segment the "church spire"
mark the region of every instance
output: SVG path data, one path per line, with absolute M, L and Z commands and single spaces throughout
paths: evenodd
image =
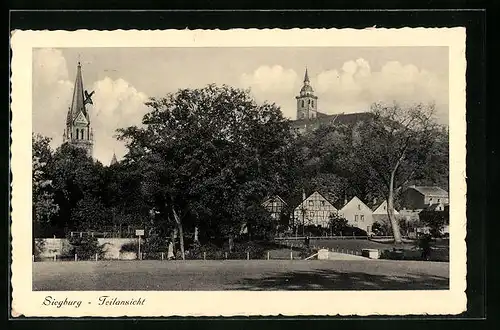
M 306 66 L 304 80 L 304 84 L 309 84 L 310 82 L 308 74 L 308 70 Z
M 66 121 L 66 128 L 63 135 L 63 141 L 86 150 L 88 156 L 92 156 L 93 146 L 93 135 L 89 116 L 86 108 L 86 104 L 93 104 L 91 97 L 93 92 L 89 94 L 88 92 L 84 90 L 82 76 L 81 63 L 78 62 L 72 99 L 71 104 L 68 110 Z
M 113 152 L 113 154 L 110 164 L 110 166 L 114 165 L 118 163 L 115 152 Z
M 83 112 L 84 116 L 88 119 L 88 115 L 85 108 L 85 99 L 81 69 L 81 64 L 82 63 L 78 62 L 77 71 L 74 88 L 72 101 L 70 110 L 71 114 L 71 119 L 73 120 L 77 117 L 80 112 Z

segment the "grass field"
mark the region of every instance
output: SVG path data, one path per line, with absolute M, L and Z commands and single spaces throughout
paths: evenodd
M 257 260 L 193 261 L 124 261 L 38 262 L 33 263 L 33 290 L 51 291 L 84 290 L 112 291 L 129 290 L 156 290 L 160 291 L 177 290 L 382 290 L 387 289 L 396 290 L 449 289 L 449 264 L 437 262 L 375 260 L 358 261 L 346 260 L 324 261 L 284 260 Z

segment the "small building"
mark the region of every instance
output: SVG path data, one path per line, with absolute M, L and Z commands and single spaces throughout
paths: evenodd
M 449 204 L 449 197 L 448 192 L 439 187 L 435 186 L 413 186 L 415 185 L 409 187 L 403 192 L 401 200 L 402 200 L 402 205 L 405 209 L 416 210 L 421 210 L 425 209 L 429 206 L 435 204 L 442 204 L 444 205 Z
M 375 206 L 372 215 L 374 224 L 376 222 L 382 223 L 387 222 L 388 224 L 389 220 L 387 208 L 388 203 L 385 199 L 383 202 Z M 396 218 L 400 218 L 400 214 L 395 208 L 394 210 L 394 214 Z
M 356 227 L 365 231 L 368 233 L 372 233 L 373 219 L 373 212 L 365 203 L 355 196 L 339 210 L 339 215 L 343 217 L 347 220 L 349 225 Z
M 280 219 L 284 211 L 287 206 L 287 203 L 280 197 L 281 196 L 275 195 L 263 201 L 262 205 L 270 214 L 270 215 L 273 219 L 278 220 Z
M 319 226 L 324 228 L 328 228 L 329 224 L 330 216 L 338 213 L 338 211 L 326 198 L 316 191 L 306 198 L 303 197 L 303 201 L 294 209 L 294 221 L 296 225 L 313 226 Z

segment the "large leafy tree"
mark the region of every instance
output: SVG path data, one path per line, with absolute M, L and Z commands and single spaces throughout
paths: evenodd
M 120 139 L 126 140 L 129 150 L 124 162 L 141 168 L 143 180 L 143 192 L 151 206 L 160 214 L 159 221 L 168 224 L 174 223 L 179 235 L 182 254 L 185 228 L 200 228 L 200 234 L 213 238 L 218 235 L 228 237 L 239 233 L 242 221 L 248 221 L 251 229 L 251 220 L 245 217 L 246 212 L 262 202 L 265 196 L 286 188 L 290 158 L 289 153 L 292 137 L 288 123 L 282 116 L 280 109 L 275 104 L 256 104 L 248 91 L 225 86 L 210 85 L 200 89 L 182 89 L 163 98 L 153 98 L 147 104 L 151 110 L 143 119 L 143 127 L 131 127 L 120 130 Z
M 39 228 L 47 225 L 58 212 L 59 208 L 54 199 L 54 195 L 52 181 L 47 169 L 52 159 L 52 150 L 50 147 L 50 138 L 33 134 L 32 137 L 32 182 L 33 188 L 32 192 L 33 228 L 35 238 L 39 233 Z
M 396 103 L 392 104 L 377 103 L 372 106 L 371 110 L 373 118 L 362 123 L 353 135 L 352 148 L 352 164 L 358 165 L 358 173 L 363 172 L 372 182 L 378 182 L 381 192 L 387 197 L 388 205 L 387 209 L 394 237 L 396 243 L 401 243 L 402 239 L 398 222 L 394 214 L 394 205 L 395 195 L 409 182 L 423 178 L 432 181 L 442 176 L 443 168 L 447 168 L 447 162 L 437 161 L 438 156 L 435 151 L 442 150 L 446 139 L 443 135 L 443 129 L 434 122 L 434 104 L 416 104 L 405 106 Z
M 99 162 L 95 162 L 80 148 L 79 148 L 66 143 L 57 149 L 53 157 L 49 170 L 53 185 L 56 203 L 60 206 L 60 212 L 53 222 L 54 229 L 60 234 L 67 230 L 82 230 L 95 229 L 103 225 L 102 218 L 94 218 L 89 214 L 85 216 L 86 210 L 90 211 L 92 205 L 96 200 L 102 203 L 104 197 L 105 187 L 105 181 L 103 175 L 104 168 Z M 76 216 L 75 212 L 79 212 L 81 216 Z M 84 221 L 82 217 L 88 218 Z M 95 219 L 96 223 L 92 223 Z

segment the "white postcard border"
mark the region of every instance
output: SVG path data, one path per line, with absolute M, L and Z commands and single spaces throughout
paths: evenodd
M 12 223 L 11 227 L 12 239 L 12 299 L 11 312 L 13 316 L 163 316 L 310 315 L 357 315 L 458 314 L 466 310 L 466 198 L 465 165 L 466 148 L 465 95 L 465 28 L 425 28 L 375 29 L 360 30 L 348 29 L 308 29 L 274 30 L 240 29 L 228 30 L 102 31 L 14 31 L 11 39 L 12 53 L 12 104 L 12 156 L 11 160 L 12 182 Z M 414 291 L 211 291 L 186 292 L 172 291 L 157 292 L 151 291 L 89 292 L 85 291 L 39 292 L 32 290 L 31 227 L 31 152 L 32 48 L 99 47 L 388 47 L 393 46 L 449 46 L 450 201 L 450 290 Z M 108 295 L 122 299 L 145 297 L 146 303 L 142 306 L 126 306 L 104 307 L 95 303 L 100 295 Z M 49 295 L 63 299 L 80 300 L 84 302 L 80 308 L 42 308 L 42 301 Z

